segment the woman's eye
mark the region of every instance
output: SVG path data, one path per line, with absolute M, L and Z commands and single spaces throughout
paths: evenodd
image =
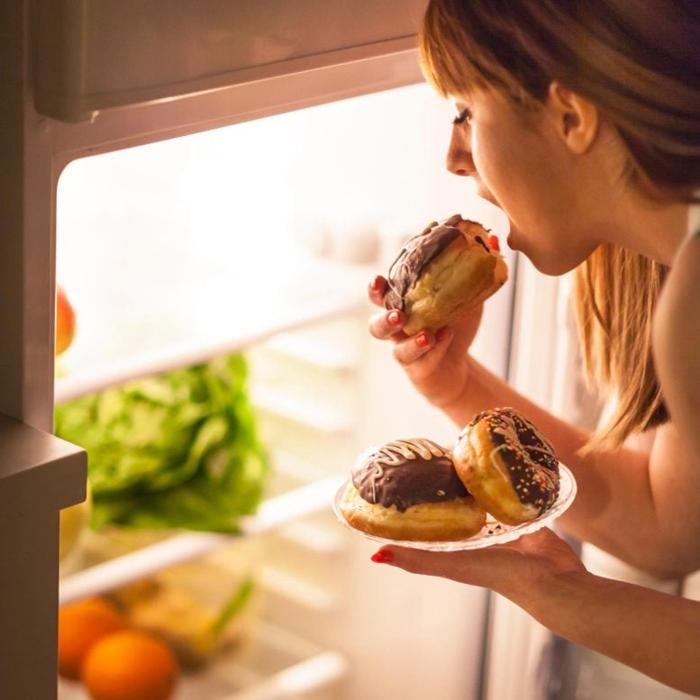
M 472 115 L 468 108 L 462 108 L 453 120 L 453 125 L 459 125 L 469 121 Z

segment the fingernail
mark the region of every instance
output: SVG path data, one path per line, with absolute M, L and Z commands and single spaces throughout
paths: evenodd
M 391 563 L 395 560 L 392 552 L 387 550 L 380 550 L 371 556 L 371 560 L 376 563 Z
M 490 247 L 494 249 L 495 251 L 500 252 L 500 246 L 498 238 L 494 235 L 490 235 L 488 239 Z
M 399 311 L 393 310 L 388 314 L 387 319 L 390 325 L 397 325 L 400 323 L 401 319 Z
M 430 340 L 427 334 L 421 331 L 416 337 L 416 343 L 419 347 L 424 348 L 428 347 L 430 344 Z
M 379 276 L 375 276 L 370 282 L 369 284 L 370 288 L 374 291 L 376 291 L 380 288 L 381 282 L 381 277 Z

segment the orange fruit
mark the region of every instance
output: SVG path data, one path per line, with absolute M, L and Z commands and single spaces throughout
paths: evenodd
M 93 700 L 168 700 L 172 695 L 178 673 L 178 668 L 173 654 L 166 644 L 149 634 L 136 630 L 123 630 L 105 637 L 92 647 L 84 661 L 82 669 L 82 679 Z
M 76 327 L 76 321 L 74 309 L 70 303 L 65 292 L 61 287 L 57 287 L 56 298 L 56 324 L 55 354 L 59 355 L 65 351 L 71 344 L 75 335 Z
M 126 627 L 126 621 L 114 606 L 100 598 L 90 598 L 60 608 L 58 618 L 58 662 L 59 672 L 62 676 L 73 679 L 79 679 L 82 662 L 89 649 L 101 638 Z

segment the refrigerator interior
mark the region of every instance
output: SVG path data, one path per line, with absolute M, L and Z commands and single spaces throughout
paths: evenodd
M 261 437 L 273 462 L 262 509 L 246 526 L 243 538 L 182 532 L 146 545 L 146 557 L 132 551 L 91 573 L 87 552 L 100 548 L 100 534 L 87 532 L 62 570 L 61 595 L 65 603 L 150 576 L 175 564 L 251 571 L 256 583 L 255 603 L 241 639 L 199 671 L 183 675 L 176 699 L 328 698 L 354 700 L 378 698 L 479 698 L 487 601 L 485 592 L 445 581 L 416 577 L 368 561 L 377 546 L 340 527 L 329 503 L 357 454 L 369 445 L 401 437 L 428 437 L 447 445 L 456 438 L 456 427 L 422 401 L 393 361 L 389 345 L 369 338 L 366 284 L 374 274 L 385 273 L 404 240 L 431 222 L 457 212 L 482 222 L 503 238 L 508 223 L 499 211 L 476 196 L 471 181 L 448 174 L 443 165 L 454 110 L 423 84 L 361 97 L 74 161 L 60 175 L 57 199 L 57 280 L 76 310 L 77 330 L 74 343 L 57 362 L 56 403 L 129 381 L 241 351 L 250 369 L 249 391 Z M 475 355 L 496 373 L 507 373 L 513 290 L 511 281 L 487 302 L 489 324 L 483 324 L 474 346 Z M 60 699 L 87 698 L 80 684 L 61 680 Z M 513 254 L 505 252 L 512 272 L 515 268 Z

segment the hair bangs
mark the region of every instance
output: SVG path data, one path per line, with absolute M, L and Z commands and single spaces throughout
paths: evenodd
M 444 97 L 460 95 L 467 95 L 476 88 L 485 88 L 489 84 L 478 56 L 478 48 L 466 33 L 459 30 L 459 25 L 447 16 L 441 4 L 431 2 L 424 16 L 419 36 L 420 65 L 425 79 Z

